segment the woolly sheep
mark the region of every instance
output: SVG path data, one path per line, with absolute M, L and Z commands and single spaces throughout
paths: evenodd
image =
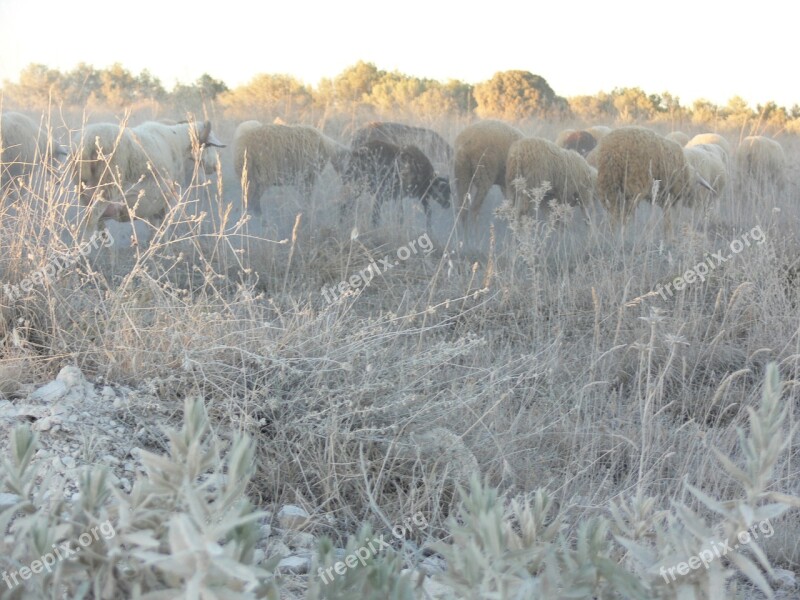
M 736 153 L 736 162 L 739 172 L 742 176 L 749 177 L 763 184 L 774 184 L 779 190 L 783 188 L 785 184 L 786 157 L 782 147 L 777 141 L 763 136 L 750 136 L 741 141 Z
M 26 115 L 15 112 L 8 112 L 0 114 L 0 189 L 4 189 L 13 181 L 32 173 L 37 165 L 54 161 L 66 154 L 66 150 L 57 143 L 52 142 L 45 129 Z
M 698 145 L 714 144 L 723 148 L 729 157 L 731 154 L 731 147 L 728 141 L 722 135 L 715 133 L 702 133 L 695 136 L 685 144 L 685 147 L 692 147 Z
M 135 217 L 155 222 L 163 217 L 171 200 L 177 200 L 175 185 L 186 181 L 186 162 L 193 158 L 196 146 L 226 147 L 212 134 L 210 121 L 203 123 L 184 123 L 172 125 L 149 121 L 131 129 L 108 123 L 89 124 L 80 134 L 73 166 L 79 189 L 81 204 L 88 205 L 94 197 L 99 199 L 89 220 L 90 230 L 98 225 L 105 218 L 128 221 Z
M 472 124 L 460 132 L 455 141 L 454 171 L 457 200 L 460 204 L 459 221 L 465 230 L 475 223 L 486 196 L 493 185 L 499 185 L 505 196 L 506 188 L 506 161 L 510 145 L 525 136 L 519 130 L 503 122 L 494 120 L 486 120 Z
M 714 144 L 702 144 L 682 149 L 687 161 L 694 168 L 695 172 L 713 187 L 717 195 L 721 194 L 727 184 L 727 169 L 724 157 L 724 151 L 721 147 Z M 712 193 L 701 186 L 695 186 L 694 195 L 695 199 L 701 202 L 707 202 L 712 198 Z
M 587 128 L 586 131 L 592 135 L 598 142 L 612 131 L 611 127 L 598 125 Z
M 261 214 L 260 197 L 272 185 L 299 185 L 303 196 L 309 196 L 319 174 L 329 161 L 340 175 L 345 166 L 349 152 L 347 148 L 312 127 L 268 124 L 256 126 L 252 121 L 239 125 L 235 138 L 234 157 L 234 169 L 240 180 L 246 173 L 247 195 L 247 206 L 257 215 Z
M 573 205 L 578 204 L 586 210 L 591 205 L 596 174 L 596 170 L 589 166 L 583 157 L 575 151 L 564 149 L 545 139 L 533 137 L 516 141 L 511 146 L 508 153 L 506 168 L 507 191 L 518 215 L 527 214 L 529 205 L 528 191 L 540 187 L 545 181 L 549 183 L 551 189 L 544 198 L 555 198 Z M 522 191 L 517 191 L 518 185 Z
M 587 131 L 575 131 L 564 137 L 559 136 L 556 145 L 562 148 L 577 151 L 582 157 L 586 157 L 597 145 L 597 140 Z
M 186 169 L 187 177 L 184 183 L 184 187 L 188 187 L 194 179 L 194 166 L 198 165 L 202 167 L 202 172 L 206 175 L 212 175 L 217 174 L 220 165 L 219 158 L 219 154 L 216 147 L 208 145 L 203 146 L 199 145 L 196 149 L 193 145 L 193 156 L 187 159 Z M 173 119 L 165 118 L 161 118 L 157 122 L 164 125 L 172 126 L 187 122 L 189 121 L 177 121 Z
M 448 179 L 437 175 L 432 164 L 428 158 L 418 147 L 411 145 L 401 146 L 378 140 L 371 140 L 352 150 L 343 178 L 345 184 L 360 191 L 366 191 L 376 197 L 372 218 L 375 225 L 379 222 L 381 205 L 388 199 L 400 200 L 405 196 L 417 198 L 421 201 L 426 217 L 427 229 L 431 229 L 431 218 L 430 199 L 434 199 L 445 209 L 450 207 L 451 190 Z
M 570 136 L 577 132 L 575 129 L 568 128 L 560 131 L 553 142 L 558 146 L 563 148 L 566 141 Z
M 685 146 L 690 140 L 689 135 L 681 131 L 674 131 L 665 135 L 665 138 L 674 141 L 680 145 Z
M 609 212 L 614 222 L 625 223 L 633 213 L 639 200 L 646 199 L 661 206 L 664 212 L 665 231 L 670 231 L 670 208 L 676 201 L 690 197 L 694 192 L 694 186 L 698 183 L 710 189 L 710 185 L 699 177 L 688 162 L 679 144 L 667 139 L 648 129 L 640 127 L 624 127 L 610 133 L 598 143 L 597 154 L 598 171 L 597 184 L 598 196 Z M 652 197 L 654 179 L 659 181 L 657 195 Z
M 416 127 L 394 122 L 387 122 L 375 121 L 367 124 L 354 132 L 351 144 L 351 148 L 357 148 L 370 141 L 377 140 L 401 146 L 412 145 L 418 148 L 441 170 L 449 169 L 453 159 L 453 149 L 443 137 L 434 131 L 420 127 Z

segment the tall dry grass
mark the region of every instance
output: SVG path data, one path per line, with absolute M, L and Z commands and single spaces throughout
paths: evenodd
M 434 210 L 436 251 L 411 257 L 374 278 L 365 290 L 328 303 L 319 290 L 345 280 L 421 235 L 424 216 L 414 206 L 373 230 L 363 209 L 349 222 L 339 222 L 340 184 L 328 168 L 309 200 L 290 189 L 270 190 L 264 203 L 269 222 L 259 225 L 241 214 L 241 191 L 223 150 L 222 181 L 192 181 L 161 226 L 112 224 L 113 247 L 98 249 L 52 283 L 37 285 L 19 301 L 3 300 L 3 390 L 48 380 L 64 364 L 76 364 L 87 376 L 147 391 L 129 410 L 144 416 L 154 398 L 178 411 L 184 397 L 202 397 L 214 428 L 248 434 L 253 439 L 255 471 L 248 491 L 258 506 L 300 503 L 318 517 L 312 530 L 339 545 L 365 521 L 384 529 L 421 510 L 431 525 L 413 540 L 421 547 L 452 538 L 447 520 L 459 506 L 458 490 L 477 472 L 505 495 L 525 495 L 543 487 L 564 519 L 566 540 L 579 536 L 580 524 L 608 513 L 608 504 L 635 495 L 651 497 L 660 511 L 679 501 L 708 517 L 707 507 L 686 492 L 685 481 L 716 499 L 734 498 L 736 487 L 709 450 L 713 447 L 735 460 L 743 458 L 736 433 L 758 401 L 765 365 L 775 361 L 783 378 L 787 430 L 794 432 L 797 370 L 798 175 L 794 167 L 783 191 L 737 180 L 709 207 L 682 208 L 674 219 L 675 237 L 662 238 L 659 211 L 643 205 L 623 235 L 611 228 L 599 207 L 585 219 L 568 207 L 555 207 L 539 219 L 515 221 L 494 190 L 483 213 L 485 238 L 466 247 L 455 244 L 453 212 Z M 40 172 L 3 194 L 0 221 L 0 282 L 16 283 L 46 265 L 52 254 L 75 252 L 81 214 L 65 170 Z M 696 282 L 666 299 L 654 291 L 757 226 L 765 235 Z M 763 544 L 772 564 L 797 569 L 798 516 L 791 512 L 774 520 L 776 534 Z M 794 459 L 796 442 L 773 465 L 774 490 L 797 495 Z M 555 124 L 541 123 L 531 133 L 556 129 Z M 800 151 L 793 143 L 787 148 L 795 164 Z

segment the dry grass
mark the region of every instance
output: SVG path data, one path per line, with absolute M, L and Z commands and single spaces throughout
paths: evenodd
M 772 360 L 780 366 L 789 427 L 794 428 L 798 373 L 799 176 L 795 167 L 784 191 L 735 180 L 711 207 L 679 210 L 672 239 L 661 237 L 660 210 L 642 206 L 623 235 L 611 229 L 599 207 L 587 221 L 561 206 L 550 209 L 543 220 L 516 222 L 502 209 L 489 237 L 490 202 L 485 203 L 486 238 L 466 247 L 451 246 L 454 215 L 434 207 L 436 251 L 414 256 L 376 277 L 366 289 L 329 304 L 321 293 L 420 236 L 425 217 L 407 204 L 404 217 L 385 215 L 384 226 L 370 231 L 368 206 L 360 207 L 353 222 L 339 223 L 340 185 L 329 167 L 308 201 L 289 189 L 271 190 L 264 202 L 266 225 L 240 217 L 241 191 L 223 150 L 223 184 L 194 182 L 160 228 L 112 224 L 113 246 L 96 250 L 52 283 L 35 286 L 22 300 L 3 299 L 1 389 L 48 380 L 65 364 L 75 364 L 90 378 L 152 390 L 178 413 L 185 397 L 203 397 L 215 430 L 248 434 L 255 442 L 255 469 L 250 492 L 257 506 L 298 503 L 318 517 L 312 533 L 329 535 L 338 546 L 365 521 L 382 530 L 421 510 L 430 525 L 415 541 L 421 546 L 440 539 L 458 503 L 457 486 L 466 484 L 475 469 L 504 495 L 528 494 L 545 487 L 575 536 L 578 524 L 608 511 L 608 504 L 636 494 L 651 496 L 660 510 L 682 501 L 701 513 L 705 508 L 682 487 L 686 481 L 714 498 L 732 498 L 737 491 L 708 448 L 739 458 L 736 433 L 759 398 L 765 365 Z M 52 172 L 3 193 L 0 221 L 0 283 L 16 283 L 46 265 L 53 252 L 74 253 L 80 213 L 69 185 Z M 766 241 L 747 247 L 699 281 L 666 300 L 653 291 L 758 226 Z M 787 514 L 764 549 L 775 567 L 799 569 L 797 513 Z M 794 439 L 774 468 L 775 491 L 798 494 Z M 793 142 L 785 146 L 791 163 L 800 164 L 800 148 Z M 216 131 L 232 131 L 235 124 L 223 122 Z M 539 130 L 557 131 L 556 124 L 541 124 Z

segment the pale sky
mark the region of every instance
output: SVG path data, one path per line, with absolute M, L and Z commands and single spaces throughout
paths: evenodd
M 751 106 L 771 100 L 787 107 L 800 102 L 800 80 L 795 70 L 797 14 L 791 3 L 762 0 L 743 10 L 727 2 L 695 0 L 581 2 L 487 0 L 475 3 L 426 0 L 374 1 L 346 0 L 265 2 L 237 0 L 144 0 L 121 2 L 110 0 L 0 0 L 0 80 L 16 81 L 20 70 L 34 61 L 65 71 L 82 61 L 102 69 L 117 61 L 136 74 L 147 67 L 169 90 L 176 81 L 189 83 L 205 72 L 233 87 L 260 73 L 287 73 L 315 86 L 321 77 L 332 77 L 359 60 L 374 62 L 378 68 L 442 80 L 457 78 L 474 84 L 488 79 L 497 71 L 521 69 L 543 76 L 561 97 L 610 91 L 615 87 L 639 87 L 648 93 L 671 92 L 686 106 L 701 96 L 723 106 L 733 94 L 742 96 Z

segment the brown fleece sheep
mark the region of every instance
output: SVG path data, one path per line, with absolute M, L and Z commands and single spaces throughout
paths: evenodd
M 434 199 L 444 208 L 450 208 L 450 187 L 448 178 L 437 176 L 429 159 L 420 149 L 412 145 L 401 146 L 377 140 L 372 140 L 352 150 L 349 161 L 343 175 L 343 180 L 346 185 L 355 188 L 358 192 L 365 191 L 376 196 L 372 218 L 375 225 L 379 222 L 381 206 L 385 200 L 392 199 L 398 201 L 407 196 L 420 199 L 425 212 L 428 229 L 431 223 L 430 199 Z
M 626 127 L 610 132 L 599 144 L 597 150 L 598 175 L 597 182 L 597 193 L 615 223 L 625 223 L 633 213 L 638 202 L 644 198 L 663 208 L 665 230 L 670 231 L 670 209 L 675 202 L 684 198 L 691 199 L 698 177 L 688 162 L 680 145 L 648 129 L 640 127 Z M 652 195 L 655 180 L 659 181 L 657 195 Z
M 743 140 L 737 149 L 736 156 L 737 168 L 742 176 L 749 177 L 763 185 L 768 184 L 775 185 L 778 190 L 782 190 L 785 185 L 786 179 L 785 171 L 786 167 L 786 158 L 782 146 L 775 140 L 762 136 L 749 136 Z
M 592 201 L 596 172 L 577 152 L 561 148 L 546 139 L 533 137 L 519 140 L 510 147 L 507 159 L 506 172 L 507 192 L 516 209 L 517 215 L 527 214 L 530 205 L 529 191 L 538 188 L 546 181 L 550 184 L 550 191 L 546 194 L 545 199 L 554 198 L 572 205 L 579 205 L 586 210 Z
M 493 185 L 499 185 L 505 196 L 506 190 L 506 161 L 510 145 L 525 136 L 519 130 L 503 122 L 494 120 L 486 120 L 472 124 L 460 132 L 455 141 L 454 171 L 457 200 L 460 206 L 459 220 L 465 231 L 474 225 L 486 196 Z
M 254 214 L 261 215 L 260 197 L 272 185 L 298 185 L 305 198 L 309 196 L 319 174 L 329 161 L 340 174 L 346 162 L 347 148 L 312 127 L 276 125 L 272 124 L 258 125 L 252 122 L 244 122 L 237 130 L 234 147 L 234 169 L 240 180 L 246 172 L 247 204 Z

